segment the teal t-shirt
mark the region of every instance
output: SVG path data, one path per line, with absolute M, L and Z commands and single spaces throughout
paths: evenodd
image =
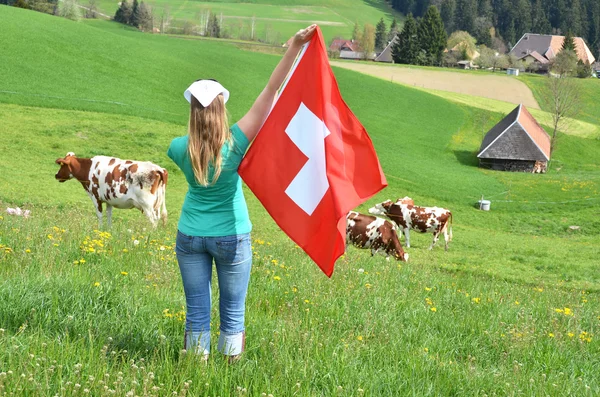
M 238 167 L 249 145 L 249 141 L 236 123 L 230 129 L 232 136 L 231 144 L 224 144 L 222 151 L 222 168 L 220 176 L 214 184 L 206 186 L 199 185 L 195 179 L 190 159 L 187 152 L 188 136 L 179 137 L 172 140 L 167 153 L 183 172 L 188 183 L 188 191 L 185 198 L 177 228 L 183 233 L 190 236 L 198 236 L 215 237 L 249 233 L 252 227 L 248 213 L 247 205 L 243 194 L 241 178 L 238 173 Z M 212 166 L 209 170 L 209 181 L 212 180 L 213 171 Z

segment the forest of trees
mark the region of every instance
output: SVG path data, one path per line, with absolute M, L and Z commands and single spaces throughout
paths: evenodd
M 524 33 L 557 34 L 565 35 L 568 31 L 576 37 L 583 37 L 594 55 L 598 56 L 600 52 L 600 0 L 391 0 L 392 7 L 405 15 L 411 13 L 418 18 L 424 15 L 430 5 L 438 6 L 447 34 L 458 30 L 467 31 L 476 38 L 478 43 L 491 47 L 498 47 L 497 41 L 501 40 L 510 48 L 521 38 Z

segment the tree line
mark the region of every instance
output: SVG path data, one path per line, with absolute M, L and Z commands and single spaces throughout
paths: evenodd
M 600 51 L 600 0 L 391 0 L 392 7 L 403 14 L 412 14 L 416 17 L 423 17 L 431 4 L 439 8 L 447 34 L 459 30 L 468 32 L 476 38 L 478 42 L 487 46 L 498 48 L 499 44 L 494 41 L 501 41 L 512 48 L 524 33 L 557 34 L 564 35 L 569 32 L 576 37 L 583 37 L 594 54 L 598 55 Z
M 419 20 L 415 20 L 411 13 L 408 14 L 402 30 L 398 35 L 392 46 L 392 57 L 395 63 L 429 65 L 440 65 L 448 40 L 444 25 L 437 7 L 430 5 L 423 15 Z

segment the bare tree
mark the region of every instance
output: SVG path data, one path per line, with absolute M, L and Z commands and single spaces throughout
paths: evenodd
M 170 8 L 168 4 L 164 6 L 164 8 L 161 15 L 160 30 L 161 33 L 166 33 L 166 31 L 169 27 L 171 18 L 170 13 Z
M 97 7 L 96 0 L 89 0 L 88 6 L 85 10 L 84 16 L 89 19 L 93 19 L 97 18 L 98 11 Z
M 551 145 L 550 152 L 553 153 L 556 147 L 557 141 L 557 135 L 559 130 L 565 132 L 569 126 L 569 119 L 574 117 L 579 113 L 581 106 L 581 100 L 579 91 L 574 78 L 568 76 L 549 73 L 548 76 L 549 87 L 551 94 L 553 130 L 551 137 Z

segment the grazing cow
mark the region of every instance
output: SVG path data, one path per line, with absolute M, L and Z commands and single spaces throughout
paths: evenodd
M 137 208 L 141 210 L 155 228 L 159 217 L 166 225 L 167 217 L 165 194 L 168 176 L 168 171 L 150 162 L 126 160 L 105 156 L 95 156 L 91 158 L 78 158 L 70 151 L 64 158 L 58 158 L 55 162 L 61 166 L 55 177 L 60 182 L 75 178 L 80 182 L 94 204 L 100 225 L 102 227 L 102 204 L 106 203 L 107 224 L 111 227 L 112 207 L 124 209 Z
M 443 232 L 445 240 L 445 249 L 448 250 L 448 242 L 452 240 L 452 215 L 450 211 L 446 209 L 435 207 L 422 207 L 400 203 L 403 199 L 399 199 L 395 204 L 390 200 L 380 203 L 369 209 L 369 213 L 377 215 L 385 215 L 403 229 L 406 240 L 406 246 L 410 248 L 410 241 L 409 232 L 411 228 L 422 233 L 432 232 L 434 236 L 432 244 L 429 249 L 433 248 L 437 242 L 440 233 Z
M 357 213 L 359 212 L 350 211 L 347 216 L 347 228 L 346 245 L 351 243 L 358 248 L 371 249 L 372 256 L 377 253 L 381 253 L 385 255 L 388 261 L 390 255 L 399 260 L 408 261 L 409 255 L 404 252 L 398 238 L 395 225 L 388 221 L 378 217 Z

